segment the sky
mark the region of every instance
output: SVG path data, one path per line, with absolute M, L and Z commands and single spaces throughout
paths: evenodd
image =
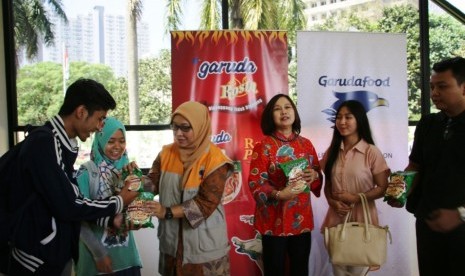
M 170 39 L 164 28 L 166 15 L 166 0 L 142 0 L 143 6 L 142 21 L 149 24 L 149 28 L 151 43 L 151 54 L 157 54 L 161 48 L 170 48 Z M 69 18 L 74 18 L 78 15 L 85 15 L 93 12 L 93 6 L 105 6 L 105 14 L 118 15 L 125 15 L 126 4 L 127 0 L 63 0 L 64 9 Z M 183 8 L 183 17 L 181 21 L 182 26 L 180 30 L 197 30 L 199 26 L 200 0 L 186 0 L 182 2 Z M 449 2 L 465 13 L 465 0 L 449 0 Z
M 465 13 L 465 1 L 463 0 L 448 0 L 449 3 L 453 4 L 453 5 L 464 13 Z
M 145 22 L 149 24 L 149 28 L 151 43 L 151 53 L 156 54 L 163 48 L 170 48 L 170 39 L 165 30 L 166 6 L 166 0 L 142 0 L 143 5 L 142 22 Z M 94 6 L 103 6 L 105 14 L 112 15 L 120 15 L 125 16 L 126 4 L 127 0 L 63 0 L 62 2 L 68 18 L 75 18 L 79 15 L 86 15 L 93 12 Z M 191 30 L 198 29 L 200 20 L 199 19 L 199 1 L 189 0 L 181 1 L 183 5 L 183 17 L 181 21 L 182 25 L 181 30 Z

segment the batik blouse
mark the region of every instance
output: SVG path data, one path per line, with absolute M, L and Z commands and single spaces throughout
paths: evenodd
M 285 201 L 276 199 L 272 195 L 272 190 L 281 190 L 285 188 L 288 181 L 283 171 L 278 165 L 294 159 L 305 158 L 309 161 L 309 165 L 320 172 L 319 163 L 315 149 L 310 140 L 296 134 L 286 138 L 278 133 L 276 133 L 271 136 L 267 136 L 260 142 L 255 145 L 250 166 L 249 183 L 250 190 L 256 202 L 254 225 L 257 231 L 264 235 L 284 236 L 295 235 L 310 231 L 314 228 L 312 207 L 311 202 L 311 197 L 309 192 L 303 192 L 299 194 L 293 199 Z M 320 178 L 310 184 L 311 191 L 317 196 L 320 196 L 321 185 Z

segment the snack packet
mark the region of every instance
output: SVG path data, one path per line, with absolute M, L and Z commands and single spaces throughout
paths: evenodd
M 145 206 L 145 202 L 154 200 L 154 195 L 149 192 L 141 192 L 137 198 L 133 202 L 129 204 L 127 210 L 125 214 L 126 220 L 125 218 L 125 223 L 128 224 L 132 223 L 139 226 L 143 228 L 154 228 L 152 221 L 151 213 L 147 209 Z
M 137 179 L 133 179 L 129 187 L 129 190 L 139 192 L 143 192 L 144 190 L 142 183 L 142 179 L 141 181 L 143 175 L 142 171 L 138 168 L 135 168 L 132 174 L 137 176 L 138 177 Z M 123 182 L 129 175 L 129 171 L 125 170 L 122 173 L 122 178 Z
M 288 185 L 291 183 L 298 183 L 290 190 L 295 193 L 306 192 L 310 192 L 310 188 L 308 186 L 306 182 L 303 178 L 303 170 L 308 167 L 308 160 L 305 158 L 300 158 L 293 160 L 277 165 L 281 168 L 288 179 Z
M 411 188 L 414 176 L 415 176 L 416 172 L 412 171 L 398 171 L 390 174 L 389 181 L 384 197 L 384 201 L 388 201 L 393 200 L 399 202 L 398 207 L 402 207 L 406 205 L 407 195 Z

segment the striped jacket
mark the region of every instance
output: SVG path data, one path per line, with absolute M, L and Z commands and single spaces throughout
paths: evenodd
M 76 140 L 67 138 L 62 119 L 57 115 L 42 127 L 51 129 L 51 131 L 34 132 L 24 143 L 19 156 L 19 173 L 16 184 L 11 192 L 10 208 L 20 208 L 24 201 L 33 195 L 34 199 L 22 213 L 19 223 L 15 227 L 15 240 L 13 241 L 12 260 L 10 275 L 59 275 L 67 262 L 73 258 L 77 261 L 80 224 L 81 220 L 97 220 L 96 223 L 102 226 L 107 226 L 113 215 L 122 211 L 123 205 L 121 197 L 117 196 L 100 201 L 83 198 L 80 193 L 75 177 L 75 172 L 73 165 L 77 157 L 78 149 Z

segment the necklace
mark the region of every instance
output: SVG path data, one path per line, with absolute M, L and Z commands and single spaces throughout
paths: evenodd
M 293 134 L 291 138 L 287 139 L 279 137 L 274 134 L 271 134 L 272 137 L 277 139 L 278 140 L 282 142 L 287 143 L 291 142 L 297 139 L 300 136 L 297 134 Z

